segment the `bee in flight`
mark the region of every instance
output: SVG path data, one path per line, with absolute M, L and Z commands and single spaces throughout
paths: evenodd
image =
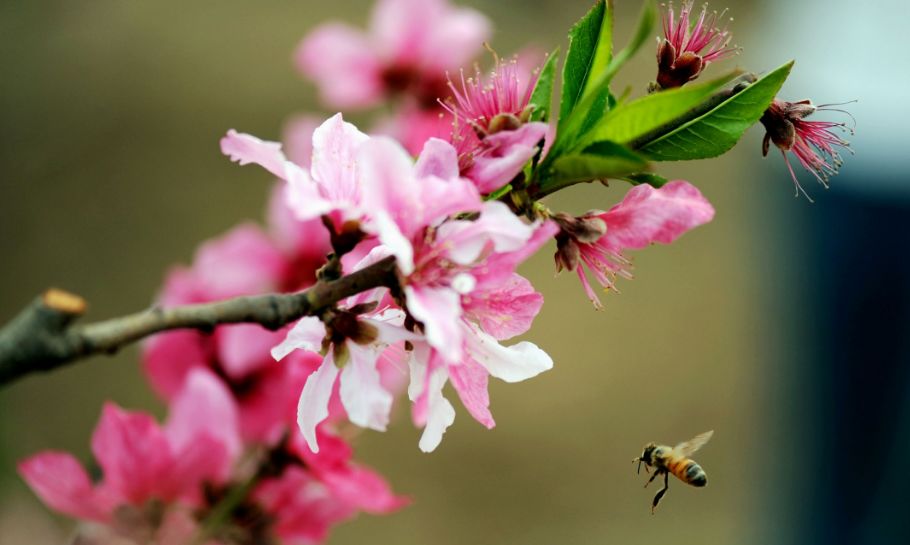
M 672 447 L 650 443 L 645 446 L 641 456 L 633 459 L 633 463 L 638 462 L 638 473 L 640 473 L 641 463 L 645 464 L 646 472 L 650 473 L 649 468 L 654 468 L 654 472 L 646 483 L 645 488 L 658 476 L 663 475 L 664 479 L 664 486 L 654 497 L 651 508 L 652 514 L 668 489 L 668 477 L 671 473 L 683 482 L 696 487 L 704 487 L 707 483 L 707 477 L 700 465 L 689 457 L 709 441 L 713 434 L 713 430 L 701 434 L 689 440 Z

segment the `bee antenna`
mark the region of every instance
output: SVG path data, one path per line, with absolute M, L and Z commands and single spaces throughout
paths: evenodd
M 636 473 L 639 474 L 640 474 L 640 470 L 642 461 L 641 457 L 639 457 L 634 459 L 633 458 L 633 463 L 638 462 L 638 467 Z

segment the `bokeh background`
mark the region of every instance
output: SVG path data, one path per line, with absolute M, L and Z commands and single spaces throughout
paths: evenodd
M 834 102 L 859 98 L 850 108 L 859 119 L 856 149 L 831 191 L 822 191 L 807 173 L 799 173 L 816 204 L 796 198 L 779 156 L 760 159 L 761 128 L 753 128 L 730 155 L 705 163 L 659 165 L 661 173 L 694 181 L 718 209 L 716 220 L 672 245 L 635 253 L 636 278 L 606 298 L 606 311 L 593 311 L 572 275 L 555 278 L 548 250 L 522 270 L 548 300 L 529 337 L 555 357 L 556 369 L 524 384 L 491 386 L 497 429 L 486 431 L 461 410 L 438 452 L 425 456 L 416 447 L 418 435 L 402 412 L 386 434 L 366 433 L 357 439 L 358 457 L 386 474 L 397 490 L 415 498 L 414 506 L 390 517 L 362 517 L 336 530 L 330 544 L 590 543 L 873 543 L 906 542 L 907 477 L 901 467 L 910 442 L 907 222 L 910 194 L 898 130 L 908 115 L 899 93 L 906 88 L 906 67 L 889 60 L 899 48 L 901 1 L 729 1 L 735 35 L 745 52 L 730 63 L 764 71 L 796 56 L 796 78 L 785 86 L 784 98 Z M 169 265 L 189 262 L 195 246 L 246 219 L 261 220 L 270 183 L 258 170 L 239 169 L 218 153 L 218 138 L 230 127 L 277 140 L 287 115 L 317 109 L 314 89 L 293 70 L 290 53 L 308 28 L 333 17 L 364 24 L 371 2 L 267 1 L 6 0 L 0 4 L 0 322 L 50 285 L 82 293 L 91 303 L 91 320 L 143 309 L 152 299 Z M 89 437 L 104 399 L 162 414 L 162 407 L 144 384 L 135 346 L 113 357 L 96 358 L 46 376 L 33 376 L 0 391 L 0 544 L 63 544 L 73 523 L 50 515 L 15 474 L 15 460 L 44 448 L 68 449 L 87 459 Z M 502 54 L 533 44 L 544 50 L 564 44 L 567 28 L 589 7 L 590 0 L 463 0 L 488 14 L 497 25 L 493 46 Z M 710 475 L 710 487 L 696 490 L 673 482 L 657 517 L 647 511 L 652 495 L 629 462 L 647 441 L 674 443 L 713 427 L 717 435 L 697 457 Z M 611 206 L 624 189 L 581 186 L 553 197 L 552 207 L 575 212 Z M 650 46 L 618 80 L 640 94 L 655 74 Z M 640 5 L 634 0 L 616 0 L 618 42 L 628 38 Z

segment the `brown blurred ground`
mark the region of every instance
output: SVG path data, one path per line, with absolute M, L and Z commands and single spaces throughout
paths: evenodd
M 360 459 L 381 469 L 398 490 L 414 497 L 414 506 L 393 517 L 363 517 L 336 530 L 331 544 L 592 543 L 651 544 L 668 538 L 678 543 L 744 543 L 764 521 L 759 500 L 771 451 L 763 446 L 772 434 L 765 419 L 772 387 L 763 332 L 769 320 L 759 287 L 767 253 L 757 204 L 766 190 L 789 192 L 786 180 L 754 176 L 760 131 L 755 128 L 732 155 L 705 164 L 661 165 L 662 173 L 695 181 L 718 209 L 717 220 L 670 247 L 657 247 L 635 254 L 636 279 L 619 283 L 622 293 L 607 296 L 605 312 L 593 312 L 573 275 L 554 279 L 548 250 L 523 268 L 548 300 L 529 338 L 549 351 L 557 363 L 553 371 L 522 385 L 492 385 L 492 407 L 499 427 L 487 432 L 462 410 L 438 452 L 424 456 L 416 447 L 418 434 L 402 413 L 387 434 L 364 433 L 357 444 Z M 139 310 L 151 300 L 168 265 L 189 260 L 196 245 L 246 218 L 260 219 L 269 182 L 261 173 L 233 166 L 218 153 L 217 140 L 230 126 L 275 140 L 288 113 L 314 109 L 313 88 L 295 74 L 289 59 L 297 40 L 315 23 L 337 16 L 362 24 L 369 2 L 272 1 L 32 2 L 7 0 L 0 11 L 0 321 L 48 286 L 65 287 L 89 298 L 93 319 Z M 14 461 L 41 448 L 61 448 L 87 457 L 89 435 L 104 399 L 161 412 L 161 407 L 142 382 L 135 347 L 113 358 L 98 358 L 48 376 L 35 376 L 0 392 L 0 543 L 60 544 L 71 522 L 50 517 L 15 475 Z M 645 491 L 630 462 L 646 441 L 677 442 L 712 427 L 717 435 L 699 456 L 712 484 L 701 491 L 674 482 L 658 516 L 647 513 L 653 490 Z M 563 43 L 566 30 L 588 7 L 589 0 L 534 2 L 463 2 L 484 9 L 498 25 L 494 44 L 501 53 L 521 48 L 530 38 L 544 50 Z M 553 199 L 553 206 L 576 212 L 611 206 L 625 188 L 580 187 Z M 641 92 L 654 75 L 650 45 L 621 80 Z M 628 36 L 639 3 L 619 2 L 619 40 Z M 757 39 L 748 27 L 748 3 L 734 3 L 740 43 Z M 781 220 L 803 209 L 797 205 L 777 209 Z M 748 53 L 729 63 L 751 64 Z

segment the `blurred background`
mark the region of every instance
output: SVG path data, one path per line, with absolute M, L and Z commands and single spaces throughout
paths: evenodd
M 761 127 L 754 127 L 732 153 L 712 162 L 660 165 L 660 173 L 695 182 L 718 209 L 716 220 L 669 247 L 656 247 L 634 254 L 636 277 L 605 298 L 606 311 L 594 312 L 573 275 L 554 278 L 549 249 L 522 268 L 548 301 L 529 336 L 557 361 L 554 370 L 523 384 L 491 383 L 492 408 L 499 427 L 487 432 L 461 409 L 441 448 L 429 456 L 417 451 L 418 434 L 402 410 L 387 434 L 363 433 L 356 442 L 359 459 L 385 473 L 397 491 L 413 496 L 413 506 L 391 517 L 362 517 L 335 530 L 331 544 L 582 543 L 650 544 L 664 538 L 679 543 L 906 543 L 907 473 L 900 465 L 910 446 L 910 272 L 905 241 L 910 194 L 898 130 L 910 118 L 901 94 L 910 81 L 889 52 L 899 50 L 901 1 L 862 2 L 716 1 L 711 7 L 730 7 L 736 41 L 745 51 L 732 62 L 761 72 L 794 57 L 799 61 L 782 97 L 825 103 L 861 99 L 847 107 L 859 119 L 856 151 L 827 192 L 807 172 L 797 171 L 816 204 L 796 198 L 779 154 L 760 158 Z M 0 5 L 0 317 L 4 321 L 49 285 L 70 289 L 91 301 L 90 320 L 116 316 L 148 306 L 170 264 L 190 262 L 195 246 L 245 219 L 262 220 L 270 182 L 261 172 L 234 166 L 218 151 L 218 138 L 231 127 L 277 141 L 288 114 L 316 110 L 314 87 L 296 75 L 290 53 L 308 29 L 330 18 L 365 24 L 371 2 L 106 0 L 84 2 L 5 0 Z M 32 376 L 0 391 L 0 544 L 63 544 L 73 523 L 49 514 L 15 474 L 15 461 L 42 448 L 67 449 L 87 460 L 90 436 L 104 399 L 162 414 L 164 408 L 144 384 L 135 346 L 113 357 L 96 358 L 46 376 Z M 566 29 L 588 9 L 590 0 L 463 0 L 487 14 L 497 25 L 493 45 L 503 55 L 532 44 L 544 51 L 565 43 Z M 710 428 L 717 432 L 697 458 L 710 477 L 710 487 L 695 490 L 674 481 L 656 517 L 647 510 L 655 490 L 645 490 L 630 461 L 649 440 L 673 444 Z M 579 213 L 615 203 L 625 188 L 577 187 L 554 197 L 550 207 Z M 650 45 L 618 81 L 640 94 L 656 74 Z M 616 0 L 618 44 L 629 37 L 640 3 Z

